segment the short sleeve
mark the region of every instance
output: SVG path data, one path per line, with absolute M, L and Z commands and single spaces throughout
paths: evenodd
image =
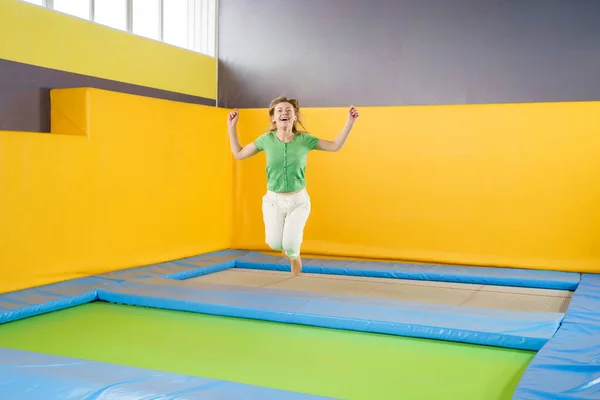
M 254 144 L 257 148 L 260 151 L 264 150 L 265 143 L 266 137 L 267 134 L 264 134 L 260 136 L 254 141 Z
M 316 137 L 310 134 L 303 134 L 305 143 L 306 143 L 307 147 L 311 150 L 315 149 L 319 141 L 320 140 Z

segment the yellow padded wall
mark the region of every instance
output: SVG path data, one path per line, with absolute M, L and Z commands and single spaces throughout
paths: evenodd
M 231 240 L 231 161 L 226 134 L 219 134 L 226 119 L 227 110 L 90 89 L 66 89 L 52 92 L 52 134 L 36 134 L 20 132 L 0 132 L 0 293 L 78 277 L 179 258 L 229 247 Z
M 588 272 L 600 272 L 600 178 L 600 102 L 581 103 L 525 104 L 360 108 L 361 116 L 345 147 L 338 153 L 311 152 L 307 170 L 308 188 L 313 207 L 305 234 L 303 252 L 317 254 L 399 259 Z M 265 190 L 265 160 L 262 154 L 252 159 L 235 163 L 234 182 L 235 203 L 234 214 L 235 226 L 234 247 L 266 251 L 260 199 Z M 314 134 L 332 140 L 345 123 L 347 109 L 303 109 L 306 127 Z M 239 123 L 242 143 L 247 143 L 263 132 L 268 124 L 267 110 L 242 110 Z

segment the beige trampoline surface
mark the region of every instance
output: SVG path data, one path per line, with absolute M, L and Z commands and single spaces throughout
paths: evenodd
M 356 296 L 369 298 L 386 299 L 436 304 L 529 312 L 565 312 L 572 295 L 572 291 L 545 289 L 527 288 L 412 280 L 361 277 L 304 273 L 295 277 L 286 272 L 234 268 L 185 280 L 185 286 L 208 283 L 307 292 L 324 294 Z

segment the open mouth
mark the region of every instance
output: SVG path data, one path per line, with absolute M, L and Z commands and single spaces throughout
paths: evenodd
M 289 118 L 285 117 L 280 117 L 280 121 L 286 122 L 290 119 Z

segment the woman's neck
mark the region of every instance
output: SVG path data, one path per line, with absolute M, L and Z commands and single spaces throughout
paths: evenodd
M 292 140 L 293 140 L 294 134 L 291 127 L 289 128 L 278 128 L 276 133 L 279 140 L 283 142 L 288 142 Z

